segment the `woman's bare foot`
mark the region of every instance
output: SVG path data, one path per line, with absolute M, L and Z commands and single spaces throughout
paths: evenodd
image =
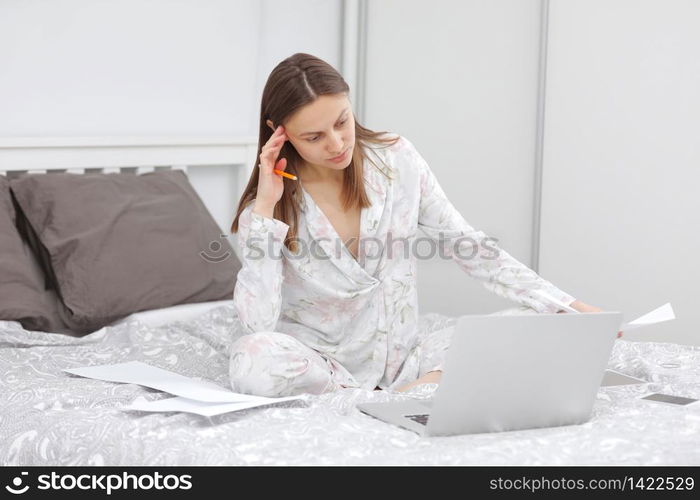
M 442 374 L 442 370 L 435 370 L 427 373 L 421 377 L 416 380 L 397 389 L 398 392 L 404 392 L 413 387 L 417 385 L 428 383 L 439 383 Z

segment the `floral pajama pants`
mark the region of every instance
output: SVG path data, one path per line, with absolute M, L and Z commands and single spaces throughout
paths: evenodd
M 343 382 L 347 379 L 336 374 L 347 374 L 346 370 L 336 361 L 312 349 L 290 335 L 278 332 L 258 332 L 240 337 L 231 346 L 230 352 L 229 373 L 230 383 L 234 392 L 269 397 L 281 397 L 304 393 L 319 394 L 332 391 L 344 387 Z M 419 377 L 430 371 L 441 369 L 454 326 L 425 334 L 417 347 L 420 351 L 420 360 Z M 491 315 L 538 314 L 535 310 L 526 306 L 521 306 L 497 311 Z

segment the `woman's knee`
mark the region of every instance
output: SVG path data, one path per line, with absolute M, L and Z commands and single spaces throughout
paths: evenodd
M 325 361 L 320 355 L 293 337 L 279 332 L 258 332 L 241 337 L 232 344 L 230 354 L 229 374 L 231 387 L 235 392 L 270 397 L 290 396 L 305 393 L 319 394 L 333 389 L 332 376 L 330 370 Z

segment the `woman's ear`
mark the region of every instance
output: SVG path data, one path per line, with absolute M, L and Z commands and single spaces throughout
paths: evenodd
M 275 128 L 272 121 L 268 119 L 266 122 L 266 123 L 273 131 L 274 133 L 275 129 Z

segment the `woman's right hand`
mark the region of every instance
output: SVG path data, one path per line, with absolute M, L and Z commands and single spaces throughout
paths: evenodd
M 271 213 L 277 203 L 281 199 L 284 189 L 283 176 L 273 172 L 274 169 L 285 171 L 287 164 L 287 159 L 283 158 L 277 159 L 279 153 L 287 138 L 284 128 L 280 124 L 261 150 L 259 168 L 260 169 L 259 176 L 256 200 L 256 211 L 263 212 Z

